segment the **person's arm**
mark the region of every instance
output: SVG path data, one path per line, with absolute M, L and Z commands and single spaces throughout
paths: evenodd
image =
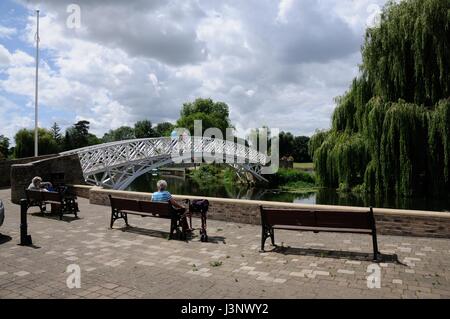
M 177 208 L 184 208 L 184 206 L 180 205 L 177 201 L 172 198 L 170 198 L 169 203 L 173 206 Z

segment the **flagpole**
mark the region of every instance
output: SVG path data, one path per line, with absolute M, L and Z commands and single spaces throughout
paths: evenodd
M 35 89 L 35 136 L 34 155 L 38 157 L 38 78 L 39 56 L 39 10 L 36 10 L 37 16 L 37 22 L 36 43 L 36 68 Z

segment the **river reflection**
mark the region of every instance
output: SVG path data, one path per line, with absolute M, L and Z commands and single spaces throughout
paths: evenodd
M 298 203 L 327 205 L 375 207 L 421 210 L 440 211 L 450 211 L 450 199 L 412 198 L 384 198 L 379 196 L 375 196 L 348 194 L 339 193 L 331 189 L 321 189 L 316 192 L 301 194 L 261 188 L 249 188 L 245 186 L 237 184 L 227 184 L 199 185 L 188 178 L 179 177 L 171 175 L 165 175 L 157 173 L 150 173 L 137 178 L 130 186 L 128 190 L 132 191 L 149 192 L 155 191 L 157 181 L 162 178 L 167 180 L 169 191 L 174 194 L 242 199 L 272 201 Z

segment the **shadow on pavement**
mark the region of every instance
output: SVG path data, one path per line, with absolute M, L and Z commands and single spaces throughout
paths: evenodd
M 133 226 L 130 226 L 126 227 L 119 228 L 117 229 L 126 232 L 133 233 L 135 234 L 148 236 L 161 238 L 168 239 L 169 237 L 169 232 L 157 230 L 152 230 Z M 216 244 L 221 243 L 225 243 L 225 237 L 219 236 L 209 236 L 208 238 L 208 242 L 206 243 L 212 243 Z M 199 236 L 195 230 L 191 233 L 188 233 L 186 241 L 188 241 L 194 239 L 199 238 Z M 175 237 L 173 240 L 177 240 Z
M 373 261 L 373 253 L 366 253 L 345 251 L 327 250 L 307 248 L 296 248 L 280 246 L 276 246 L 271 250 L 266 250 L 266 252 L 270 252 L 279 253 L 286 255 L 291 255 L 310 256 L 326 258 L 345 259 L 355 260 L 359 261 L 363 261 L 393 263 L 405 266 L 407 265 L 399 261 L 397 254 L 382 254 L 381 252 L 377 261 Z
M 12 240 L 12 237 L 8 236 L 9 235 L 4 235 L 0 233 L 0 245 L 3 244 Z
M 121 232 L 126 232 L 153 237 L 157 237 L 167 239 L 169 238 L 169 232 L 167 232 L 155 230 L 146 229 L 138 227 L 130 226 L 127 226 L 117 229 L 123 231 Z
M 79 217 L 63 215 L 63 216 L 62 220 L 58 214 L 46 213 L 36 212 L 34 213 L 29 214 L 36 217 L 39 217 L 49 219 L 56 220 L 64 222 L 70 223 L 74 221 L 82 220 L 83 219 Z

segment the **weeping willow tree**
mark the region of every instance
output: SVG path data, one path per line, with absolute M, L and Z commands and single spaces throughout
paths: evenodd
M 408 196 L 428 193 L 439 195 L 450 194 L 450 20 L 450 0 L 406 0 L 399 3 L 389 2 L 383 10 L 379 25 L 367 30 L 362 52 L 362 60 L 360 76 L 354 80 L 348 92 L 336 100 L 337 106 L 333 115 L 331 130 L 324 132 L 319 132 L 311 138 L 310 147 L 319 181 L 323 186 L 344 189 L 359 187 L 373 193 L 396 194 Z

